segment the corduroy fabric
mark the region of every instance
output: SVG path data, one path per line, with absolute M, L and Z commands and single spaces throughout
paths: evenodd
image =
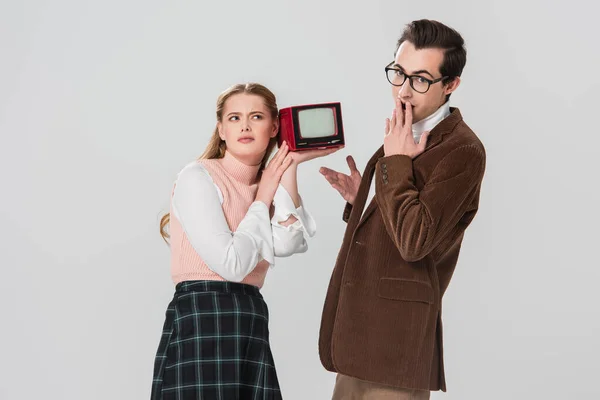
M 414 159 L 401 155 L 384 156 L 383 146 L 378 149 L 366 166 L 354 206 L 346 205 L 343 217 L 348 224 L 332 275 L 324 304 L 320 330 L 319 349 L 322 364 L 328 370 L 363 380 L 401 388 L 425 390 L 446 390 L 443 359 L 442 320 L 442 298 L 448 286 L 457 262 L 465 230 L 472 221 L 478 209 L 480 190 L 485 168 L 485 147 L 463 120 L 458 108 L 451 108 L 451 114 L 437 125 L 430 133 L 425 151 Z M 375 197 L 363 213 L 370 186 L 375 175 Z

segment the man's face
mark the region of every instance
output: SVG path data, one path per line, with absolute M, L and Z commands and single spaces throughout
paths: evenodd
M 402 104 L 409 102 L 413 108 L 413 123 L 416 123 L 434 113 L 439 107 L 445 103 L 447 95 L 455 90 L 461 80 L 457 76 L 452 83 L 445 85 L 441 82 L 433 83 L 425 93 L 420 93 L 412 88 L 407 78 L 402 86 L 397 86 L 391 85 L 394 98 L 399 97 Z M 435 48 L 422 49 L 417 50 L 411 42 L 405 40 L 399 48 L 396 54 L 394 67 L 400 70 L 406 75 L 417 75 L 422 78 L 432 81 L 442 77 L 439 69 L 442 64 L 444 57 L 443 49 Z

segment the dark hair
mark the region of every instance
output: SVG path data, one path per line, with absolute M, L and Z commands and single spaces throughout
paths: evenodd
M 439 48 L 444 50 L 444 60 L 439 68 L 442 76 L 449 76 L 442 83 L 447 84 L 456 77 L 460 77 L 466 62 L 466 51 L 463 38 L 457 31 L 447 26 L 440 22 L 434 20 L 420 19 L 407 24 L 401 36 L 397 42 L 396 52 L 403 42 L 408 41 L 414 45 L 417 50 L 431 48 Z M 448 94 L 447 98 L 451 97 Z

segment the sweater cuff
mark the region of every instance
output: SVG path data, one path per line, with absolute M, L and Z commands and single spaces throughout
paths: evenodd
M 280 184 L 276 192 L 273 200 L 275 207 L 274 214 L 270 222 L 275 226 L 285 229 L 289 231 L 293 229 L 301 229 L 310 237 L 314 236 L 316 232 L 316 223 L 313 217 L 306 208 L 303 203 L 302 197 L 299 194 L 300 204 L 298 208 L 296 208 L 292 198 L 284 187 Z M 280 224 L 279 221 L 286 221 L 291 216 L 297 217 L 297 221 L 287 227 Z

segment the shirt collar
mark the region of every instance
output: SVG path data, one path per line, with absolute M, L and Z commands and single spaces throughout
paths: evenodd
M 412 125 L 413 137 L 418 142 L 423 132 L 427 131 L 431 131 L 435 126 L 450 114 L 450 109 L 449 100 L 441 106 L 432 114 L 420 121 Z

